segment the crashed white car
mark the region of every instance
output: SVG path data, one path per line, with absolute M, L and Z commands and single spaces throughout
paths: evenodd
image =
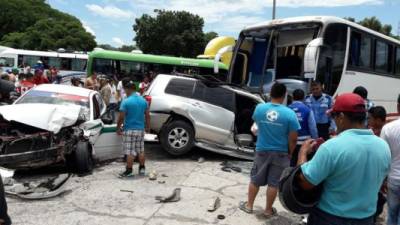
M 24 94 L 13 105 L 0 106 L 0 166 L 16 169 L 38 167 L 59 162 L 64 162 L 78 173 L 89 172 L 93 167 L 94 161 L 100 161 L 117 158 L 122 154 L 121 143 L 121 137 L 116 134 L 116 127 L 108 118 L 101 118 L 106 111 L 106 107 L 99 93 L 95 91 L 72 86 L 44 84 L 35 87 Z

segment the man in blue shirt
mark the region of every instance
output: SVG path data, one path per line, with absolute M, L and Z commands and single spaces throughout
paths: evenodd
M 364 124 L 366 113 L 364 101 L 360 96 L 351 93 L 338 96 L 332 109 L 331 114 L 335 121 L 337 126 L 339 135 L 321 145 L 313 158 L 307 162 L 307 155 L 313 151 L 313 141 L 307 140 L 303 145 L 300 151 L 298 165 L 301 165 L 301 172 L 298 176 L 299 186 L 305 190 L 311 190 L 318 185 L 322 185 L 322 194 L 318 206 L 312 210 L 308 218 L 308 225 L 374 225 L 373 218 L 375 213 L 379 191 L 383 182 L 389 171 L 391 158 L 389 146 L 386 142 L 374 135 L 371 130 L 364 129 Z
M 123 147 L 124 151 L 127 156 L 127 164 L 125 172 L 121 173 L 119 177 L 129 177 L 133 176 L 132 169 L 134 158 L 138 155 L 139 163 L 139 174 L 144 176 L 145 172 L 144 138 L 145 122 L 147 131 L 150 123 L 149 116 L 148 105 L 145 99 L 139 95 L 136 94 L 136 85 L 130 78 L 123 78 L 122 83 L 123 87 L 128 97 L 121 102 L 119 117 L 117 123 L 117 132 L 119 135 L 123 135 Z
M 330 133 L 334 132 L 336 128 L 334 122 L 329 115 L 325 114 L 332 106 L 333 102 L 332 97 L 324 93 L 322 87 L 321 83 L 318 81 L 314 81 L 311 85 L 311 90 L 312 94 L 308 96 L 305 101 L 305 104 L 308 105 L 313 112 L 317 126 L 319 137 L 321 137 L 325 140 L 328 140 L 330 136 Z
M 318 139 L 318 132 L 315 120 L 313 113 L 308 106 L 304 104 L 303 100 L 304 100 L 305 95 L 304 91 L 300 89 L 296 89 L 293 93 L 293 103 L 288 106 L 296 113 L 296 114 L 301 127 L 298 132 L 297 144 L 291 159 L 291 166 L 297 165 L 298 154 L 301 146 L 305 140 L 312 138 L 313 139 Z
M 254 201 L 257 195 L 260 186 L 268 185 L 267 192 L 267 201 L 266 208 L 264 213 L 266 217 L 270 217 L 276 214 L 276 210 L 272 207 L 276 197 L 278 189 L 277 188 L 282 171 L 289 166 L 290 158 L 296 145 L 297 137 L 297 131 L 300 127 L 295 112 L 282 104 L 286 95 L 286 87 L 284 84 L 276 83 L 271 87 L 271 102 L 257 105 L 252 117 L 258 128 L 258 137 L 256 145 L 256 152 L 253 167 L 251 171 L 251 179 L 248 191 L 248 201 L 240 203 L 239 208 L 248 213 L 252 213 L 253 209 Z

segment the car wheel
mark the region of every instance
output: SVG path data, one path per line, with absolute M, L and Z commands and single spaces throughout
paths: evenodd
M 181 120 L 175 120 L 165 125 L 160 135 L 160 142 L 162 146 L 166 151 L 172 155 L 179 156 L 185 154 L 191 150 L 194 144 L 194 130 L 192 126 L 186 122 Z
M 93 169 L 93 161 L 92 156 L 90 152 L 89 143 L 86 141 L 79 141 L 77 144 L 75 151 L 71 154 L 73 154 L 74 165 L 74 169 L 78 174 L 82 174 L 91 172 Z

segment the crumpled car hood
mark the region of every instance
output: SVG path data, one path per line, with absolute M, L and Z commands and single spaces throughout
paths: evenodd
M 34 103 L 30 104 L 18 104 L 12 105 L 0 106 L 0 113 L 6 121 L 13 121 L 25 124 L 30 126 L 49 131 L 54 133 L 58 133 L 61 128 L 69 126 L 74 125 L 78 119 L 81 108 L 80 106 L 70 105 L 57 105 L 47 104 Z

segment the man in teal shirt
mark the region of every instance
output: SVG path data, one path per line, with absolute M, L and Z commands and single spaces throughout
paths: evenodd
M 376 209 L 378 193 L 383 182 L 389 171 L 391 158 L 389 146 L 381 139 L 375 136 L 371 130 L 364 129 L 366 116 L 366 110 L 364 101 L 360 96 L 350 93 L 340 95 L 336 100 L 334 105 L 330 113 L 336 124 L 338 129 L 339 135 L 321 145 L 313 158 L 307 162 L 307 155 L 312 152 L 314 142 L 309 140 L 304 143 L 300 151 L 298 163 L 301 167 L 302 172 L 299 176 L 300 186 L 305 190 L 311 190 L 316 186 L 322 184 L 323 190 L 319 204 L 309 215 L 308 220 L 308 225 L 345 225 L 349 224 L 356 225 L 374 225 L 373 219 Z
M 267 190 L 267 202 L 264 214 L 268 218 L 276 214 L 276 210 L 272 207 L 277 194 L 279 181 L 282 171 L 289 166 L 290 158 L 297 142 L 297 131 L 300 127 L 297 117 L 294 111 L 282 104 L 286 95 L 286 87 L 284 84 L 276 83 L 271 87 L 271 102 L 257 105 L 252 117 L 258 128 L 258 136 L 256 146 L 256 150 L 253 167 L 251 171 L 251 179 L 248 191 L 248 201 L 240 203 L 239 208 L 248 213 L 252 213 L 253 209 L 254 201 L 257 195 L 260 186 L 268 185 Z
M 132 168 L 135 157 L 138 157 L 139 161 L 139 175 L 145 175 L 145 165 L 144 142 L 145 127 L 148 131 L 150 122 L 149 116 L 148 105 L 144 98 L 136 93 L 136 87 L 134 82 L 128 78 L 123 78 L 122 83 L 123 87 L 128 97 L 123 100 L 120 107 L 120 111 L 117 123 L 117 134 L 123 136 L 123 148 L 124 152 L 127 156 L 127 163 L 126 170 L 120 174 L 120 177 L 132 177 L 133 175 Z

